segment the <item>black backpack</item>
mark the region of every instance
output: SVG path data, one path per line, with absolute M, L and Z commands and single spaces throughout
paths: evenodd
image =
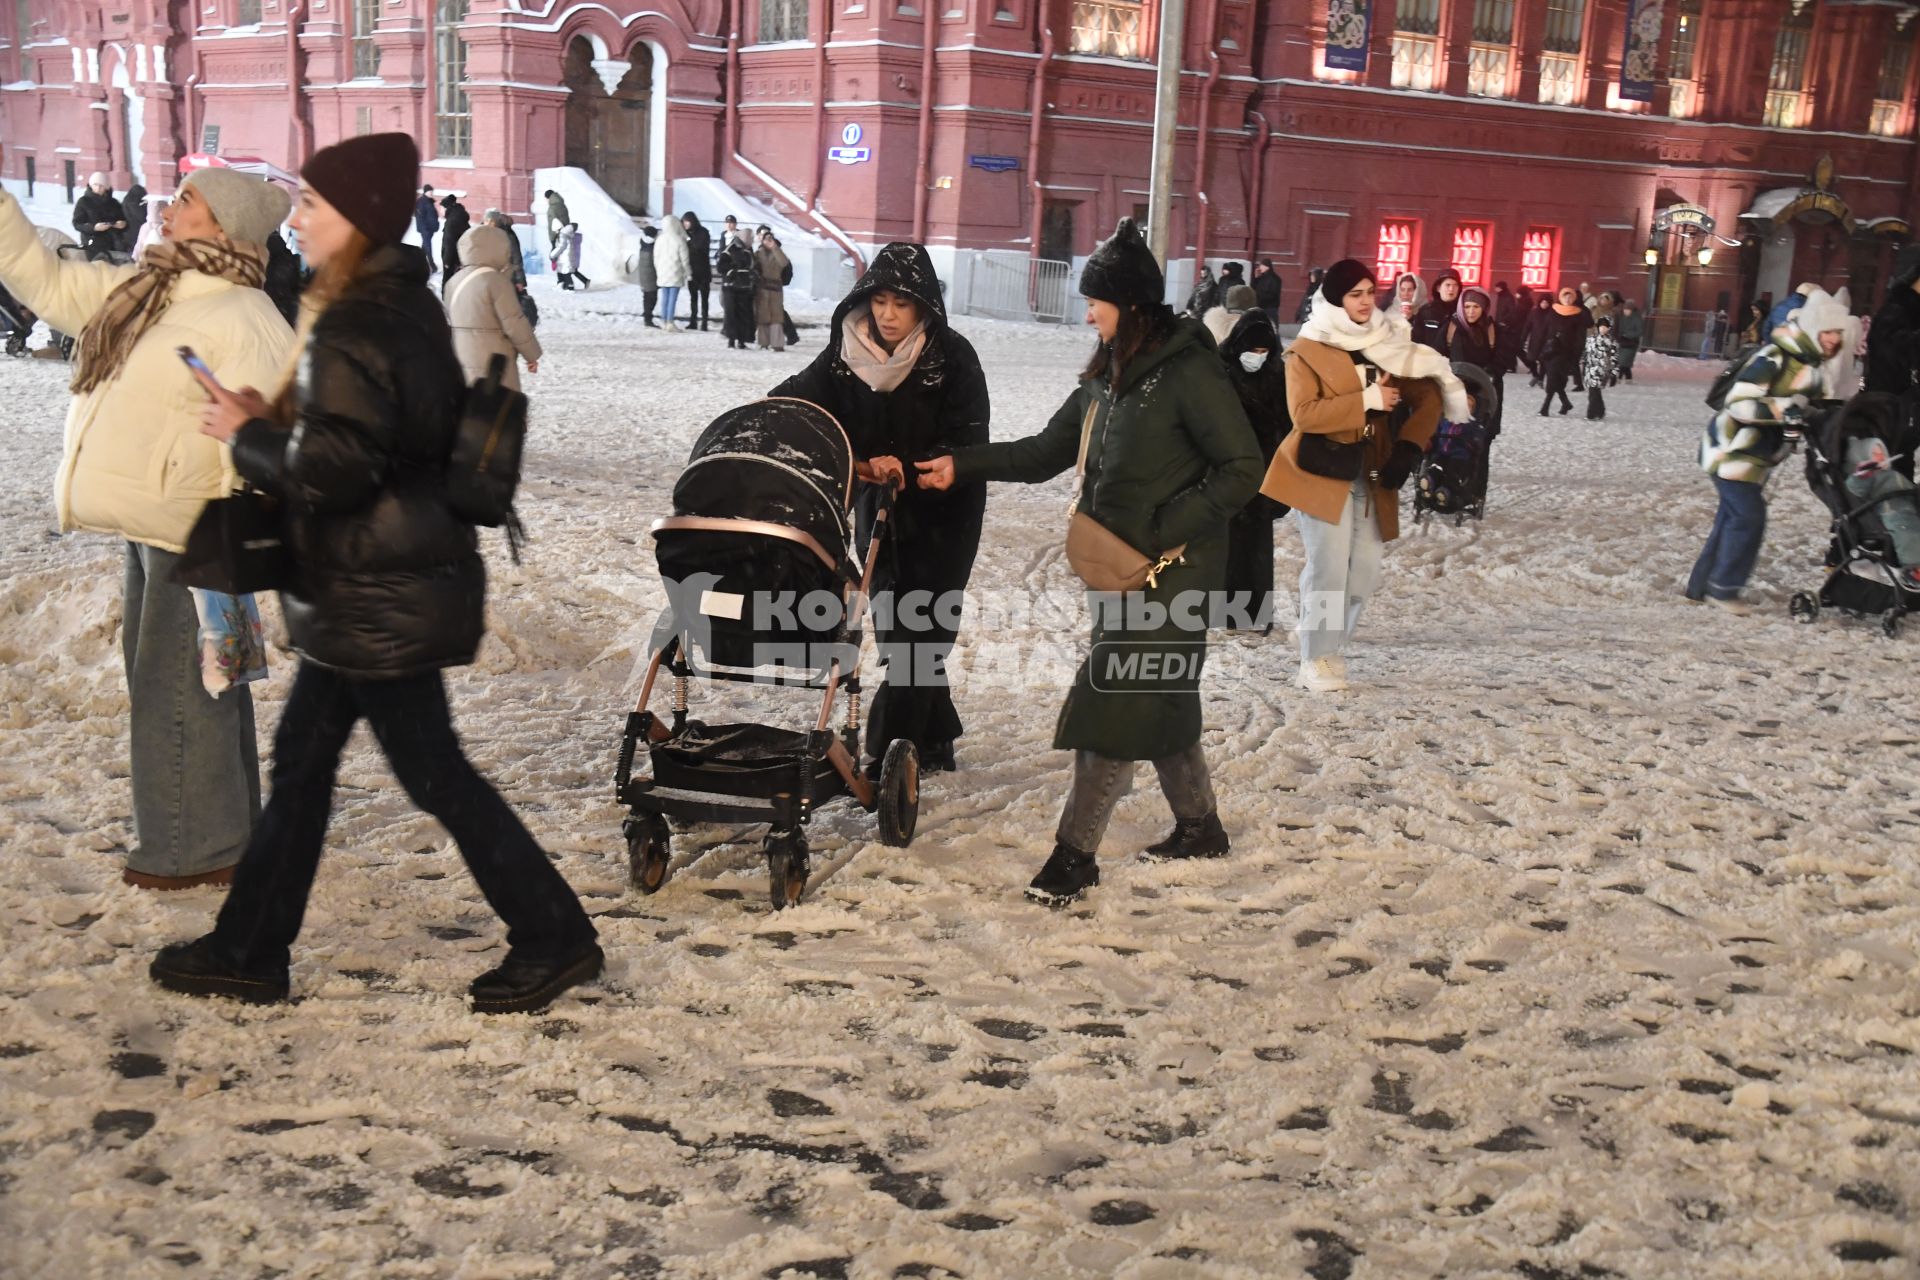
M 1706 404 L 1716 412 L 1724 411 L 1728 394 L 1751 359 L 1766 344 L 1757 343 L 1746 346 L 1739 350 L 1713 381 L 1705 397 Z
M 488 527 L 505 527 L 513 560 L 517 564 L 525 532 L 512 503 L 518 485 L 527 421 L 527 396 L 503 384 L 509 357 L 497 353 L 491 357 L 486 375 L 472 384 L 465 394 L 462 413 L 449 458 L 445 481 L 450 508 L 459 518 Z

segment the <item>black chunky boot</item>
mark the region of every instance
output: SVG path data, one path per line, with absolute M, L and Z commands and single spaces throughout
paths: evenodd
M 566 990 L 598 977 L 604 968 L 604 956 L 599 946 L 590 942 L 569 955 L 552 959 L 530 960 L 510 952 L 501 965 L 479 976 L 470 986 L 471 1007 L 475 1013 L 521 1013 L 542 1011 Z
M 287 970 L 248 972 L 236 967 L 217 951 L 210 934 L 190 942 L 164 945 L 149 966 L 150 979 L 164 989 L 195 996 L 222 996 L 257 1004 L 278 1003 L 287 999 L 290 987 Z
M 1048 860 L 1026 890 L 1026 896 L 1031 900 L 1053 909 L 1061 909 L 1080 899 L 1088 889 L 1100 883 L 1098 865 L 1094 855 L 1081 852 L 1057 842 Z
M 1222 857 L 1230 852 L 1230 841 L 1215 811 L 1195 820 L 1176 819 L 1174 829 L 1168 837 L 1148 847 L 1143 855 L 1150 860 L 1209 858 Z

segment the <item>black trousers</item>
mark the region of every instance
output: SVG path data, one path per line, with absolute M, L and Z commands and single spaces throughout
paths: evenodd
M 684 290 L 689 311 L 688 324 L 705 323 L 710 319 L 710 305 L 711 277 L 704 279 L 690 279 Z
M 648 323 L 653 323 L 655 310 L 659 299 L 659 291 L 656 287 L 643 290 L 643 303 L 644 309 L 643 320 Z
M 453 727 L 442 676 L 438 671 L 391 680 L 357 680 L 302 660 L 284 708 L 275 741 L 270 798 L 245 850 L 213 931 L 215 943 L 228 961 L 249 972 L 284 969 L 299 931 L 322 852 L 340 755 L 355 724 L 364 717 L 409 798 L 446 827 L 488 903 L 507 925 L 509 948 L 535 959 L 563 957 L 597 936 L 578 899 L 506 802 L 466 759 Z

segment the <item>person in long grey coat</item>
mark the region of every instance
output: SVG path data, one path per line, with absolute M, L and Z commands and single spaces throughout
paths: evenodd
M 524 358 L 529 372 L 537 372 L 543 349 L 522 307 L 509 273 L 517 246 L 513 236 L 495 226 L 482 226 L 469 229 L 457 246 L 464 265 L 448 284 L 445 301 L 456 353 L 469 384 L 484 375 L 493 354 L 509 357 L 504 384 L 519 389 L 518 361 Z

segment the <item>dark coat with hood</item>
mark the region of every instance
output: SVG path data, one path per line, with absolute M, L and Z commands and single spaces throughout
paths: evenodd
M 440 201 L 444 214 L 441 243 L 441 259 L 444 281 L 449 281 L 462 265 L 459 247 L 459 241 L 472 226 L 469 211 L 450 193 Z
M 690 212 L 682 217 L 687 236 L 690 269 L 689 274 L 689 284 L 697 288 L 710 286 L 713 279 L 713 263 L 712 234 L 699 220 L 697 214 Z
M 1869 331 L 1863 389 L 1915 399 L 1920 385 L 1920 295 L 1912 291 L 1913 278 L 1903 280 L 1896 278 L 1894 286 L 1875 314 Z
M 128 218 L 120 200 L 109 194 L 96 193 L 89 188 L 76 200 L 72 220 L 82 245 L 88 252 L 120 250 L 122 232 L 112 225 Z M 102 223 L 107 224 L 107 230 L 94 230 L 95 226 Z
M 1281 343 L 1273 325 L 1263 309 L 1242 314 L 1220 348 L 1223 365 L 1246 414 L 1261 453 L 1263 474 L 1282 441 L 1292 430 Z M 1225 582 L 1229 596 L 1245 596 L 1249 623 L 1258 628 L 1272 624 L 1272 594 L 1275 584 L 1273 522 L 1287 515 L 1291 508 L 1257 492 L 1229 522 Z M 1248 372 L 1240 357 L 1257 350 L 1267 351 L 1266 362 L 1257 370 Z
M 361 274 L 317 320 L 297 369 L 292 430 L 260 419 L 246 424 L 232 441 L 235 466 L 247 482 L 284 500 L 287 535 L 297 563 L 297 584 L 280 592 L 292 645 L 309 661 L 360 679 L 394 678 L 469 663 L 484 628 L 485 575 L 473 526 L 450 511 L 445 492 L 445 463 L 459 419 L 465 383 L 442 305 L 428 287 L 428 264 L 418 248 L 386 244 L 367 254 Z
M 892 519 L 892 546 L 881 555 L 876 588 L 941 593 L 965 589 L 980 545 L 986 503 L 984 482 L 958 483 L 945 492 L 920 489 L 912 483 L 913 463 L 988 442 L 991 411 L 986 377 L 972 343 L 949 326 L 938 278 L 924 246 L 895 242 L 884 247 L 834 313 L 824 350 L 803 370 L 776 386 L 769 394 L 804 399 L 825 408 L 845 427 L 857 459 L 895 455 L 906 465 L 910 485 L 897 496 Z M 884 289 L 913 299 L 926 325 L 925 346 L 909 375 L 890 392 L 876 392 L 853 371 L 842 353 L 847 323 L 865 324 L 873 294 Z M 875 702 L 869 745 L 876 757 L 892 737 L 905 737 L 922 746 L 951 742 L 962 730 L 946 689 L 914 690 L 939 696 L 901 701 L 884 689 Z M 952 643 L 952 631 L 937 626 L 910 636 L 915 642 Z M 871 527 L 874 497 L 862 497 L 862 532 Z
M 1096 608 L 1090 656 L 1081 666 L 1056 723 L 1055 749 L 1086 750 L 1115 759 L 1154 760 L 1183 753 L 1200 739 L 1202 716 L 1198 687 L 1207 647 L 1203 605 L 1198 630 L 1182 625 L 1171 604 L 1225 588 L 1228 524 L 1256 493 L 1262 473 L 1259 447 L 1210 334 L 1200 322 L 1182 318 L 1157 346 L 1125 365 L 1117 382 L 1085 377 L 1037 436 L 957 452 L 954 461 L 957 483 L 998 480 L 1040 483 L 1075 468 L 1085 423 L 1091 428 L 1080 508 L 1138 551 L 1155 555 L 1185 543 L 1184 559 L 1159 576 L 1157 585 L 1127 596 L 1128 612 Z M 1114 660 L 1139 657 L 1126 667 Z

